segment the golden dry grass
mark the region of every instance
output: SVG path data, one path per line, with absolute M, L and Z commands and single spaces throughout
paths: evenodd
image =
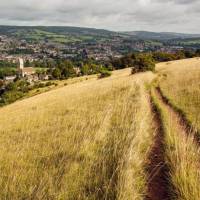
M 79 77 L 71 78 L 64 80 L 60 81 L 62 80 L 55 80 L 49 81 L 55 84 L 54 85 L 48 86 L 47 86 L 43 88 L 34 89 L 30 91 L 26 94 L 24 98 L 31 97 L 42 93 L 47 92 L 51 90 L 60 88 L 64 86 L 78 83 L 88 80 L 95 80 L 97 79 L 97 75 L 90 75 L 86 76 L 83 76 Z M 42 82 L 44 83 L 44 84 L 48 82 L 46 81 Z
M 153 143 L 154 134 L 151 109 L 145 85 L 150 83 L 157 76 L 150 72 L 130 76 L 131 69 L 114 71 L 111 77 L 99 80 L 94 76 L 72 79 L 65 82 L 59 82 L 57 88 L 48 88 L 53 90 L 40 94 L 36 96 L 18 101 L 13 104 L 0 108 L 0 199 L 34 199 L 99 200 L 103 199 L 136 200 L 145 199 L 148 178 L 145 170 L 150 149 Z M 177 194 L 175 199 L 182 200 L 200 200 L 200 195 L 198 188 L 200 178 L 199 163 L 199 149 L 193 140 L 192 136 L 188 137 L 183 133 L 174 117 L 153 92 L 154 100 L 161 113 L 165 132 L 166 161 L 170 167 L 171 181 Z M 159 83 L 162 91 L 176 107 L 180 108 L 195 127 L 200 128 L 200 59 L 191 59 L 158 64 L 156 68 Z
M 150 83 L 155 76 L 150 72 L 141 74 L 134 76 L 130 76 L 130 69 L 114 72 L 111 77 L 100 80 L 90 80 L 71 85 L 54 90 L 29 98 L 20 101 L 0 109 L 0 195 L 1 199 L 94 199 L 143 199 L 146 191 L 146 178 L 144 167 L 152 140 L 151 114 L 148 99 L 144 87 L 144 83 Z
M 165 133 L 164 141 L 166 146 L 166 163 L 169 167 L 170 175 L 169 180 L 171 184 L 171 199 L 182 200 L 190 200 L 188 199 L 196 200 L 200 200 L 200 192 L 199 188 L 200 178 L 200 171 L 199 167 L 200 161 L 200 150 L 198 145 L 196 144 L 192 135 L 187 135 L 186 131 L 180 123 L 178 116 L 174 114 L 173 110 L 169 109 L 158 97 L 153 89 L 152 95 L 155 103 L 160 112 Z
M 173 108 L 169 109 L 166 106 L 153 92 L 154 99 L 160 111 L 166 135 L 165 139 L 166 147 L 166 156 L 168 164 L 170 168 L 171 179 L 170 179 L 176 193 L 175 199 L 182 200 L 200 200 L 200 194 L 199 187 L 200 179 L 200 171 L 199 167 L 200 161 L 199 157 L 200 155 L 200 150 L 193 137 L 193 133 L 190 133 L 189 130 L 184 130 L 181 124 L 179 117 L 174 114 Z M 171 104 L 182 112 L 194 127 L 200 129 L 200 58 L 194 58 L 190 59 L 158 64 L 156 69 L 159 75 L 157 83 L 160 87 L 163 94 L 169 99 Z
M 161 77 L 159 84 L 160 84 L 161 89 L 164 94 L 175 106 L 183 111 L 188 119 L 192 125 L 200 130 L 200 58 L 194 58 L 190 59 L 158 64 L 156 69 Z

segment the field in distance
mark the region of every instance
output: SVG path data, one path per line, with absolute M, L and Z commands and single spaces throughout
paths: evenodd
M 200 97 L 200 58 L 191 59 L 158 64 L 155 73 L 148 72 L 131 75 L 131 69 L 115 71 L 110 78 L 98 79 L 94 78 L 71 84 L 19 101 L 7 106 L 0 108 L 0 199 L 77 199 L 98 200 L 106 199 L 133 200 L 168 200 L 172 199 L 185 200 L 200 200 L 199 186 L 200 180 L 200 172 L 199 165 L 200 161 L 198 136 L 200 127 L 199 121 Z

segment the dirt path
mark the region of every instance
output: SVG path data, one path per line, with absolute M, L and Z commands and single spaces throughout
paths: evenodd
M 146 200 L 170 200 L 169 182 L 168 180 L 169 174 L 169 170 L 167 164 L 166 166 L 165 157 L 165 149 L 164 134 L 165 134 L 163 129 L 162 122 L 160 115 L 156 107 L 151 101 L 152 108 L 152 112 L 154 116 L 153 119 L 154 123 L 155 133 L 154 143 L 152 147 L 151 151 L 149 155 L 149 162 L 147 166 L 148 180 L 147 186 L 148 188 L 147 193 Z
M 158 86 L 155 90 L 155 93 L 161 104 L 166 107 L 168 111 L 171 115 L 174 120 L 176 121 L 177 127 L 180 133 L 187 135 L 187 136 L 192 135 L 194 137 L 194 141 L 200 146 L 200 133 L 191 126 L 191 125 L 184 115 L 180 112 L 176 111 L 170 103 L 168 99 L 162 94 L 162 92 Z
M 159 106 L 157 106 L 152 103 L 152 112 L 156 114 L 154 114 L 154 122 L 156 130 L 155 142 L 153 147 L 149 156 L 150 163 L 148 169 L 149 176 L 148 189 L 148 195 L 146 200 L 169 200 L 176 196 L 175 189 L 172 185 L 172 181 L 170 181 L 169 167 L 165 163 L 165 131 L 163 127 L 163 123 L 159 109 L 161 108 L 165 110 L 173 121 L 173 125 L 176 130 L 177 134 L 180 134 L 180 137 L 188 137 L 192 138 L 197 145 L 200 145 L 200 133 L 193 128 L 182 112 L 175 108 L 163 94 L 159 87 L 153 89 L 152 94 L 152 99 L 156 100 L 156 104 L 158 103 Z

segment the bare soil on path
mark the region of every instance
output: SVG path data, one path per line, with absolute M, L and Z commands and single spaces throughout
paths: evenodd
M 187 136 L 192 136 L 194 137 L 194 141 L 200 146 L 200 133 L 193 127 L 192 127 L 190 123 L 185 116 L 185 115 L 178 111 L 173 107 L 169 101 L 163 94 L 160 88 L 158 86 L 155 91 L 155 93 L 161 104 L 166 107 L 172 118 L 173 119 L 176 121 L 177 127 L 180 133 L 185 134 Z
M 164 134 L 165 134 L 163 129 L 162 122 L 160 115 L 155 105 L 151 101 L 151 105 L 153 116 L 153 117 L 155 132 L 154 143 L 150 152 L 148 161 L 147 166 L 148 181 L 147 184 L 148 189 L 147 192 L 146 200 L 170 200 L 169 179 L 168 181 L 169 174 L 169 170 L 167 164 L 166 166 L 165 157 L 165 145 L 164 138 L 165 138 Z

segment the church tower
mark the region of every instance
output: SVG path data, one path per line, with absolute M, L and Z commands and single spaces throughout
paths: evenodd
M 24 67 L 24 62 L 23 58 L 19 58 L 19 62 L 18 73 L 20 77 L 27 77 L 32 75 L 35 74 L 35 69 L 32 67 Z
M 21 58 L 19 58 L 19 62 L 20 64 L 19 69 L 22 70 L 23 70 L 24 66 L 24 60 Z
M 23 74 L 24 64 L 24 60 L 21 58 L 19 58 L 19 63 L 18 72 L 21 77 L 25 76 Z

